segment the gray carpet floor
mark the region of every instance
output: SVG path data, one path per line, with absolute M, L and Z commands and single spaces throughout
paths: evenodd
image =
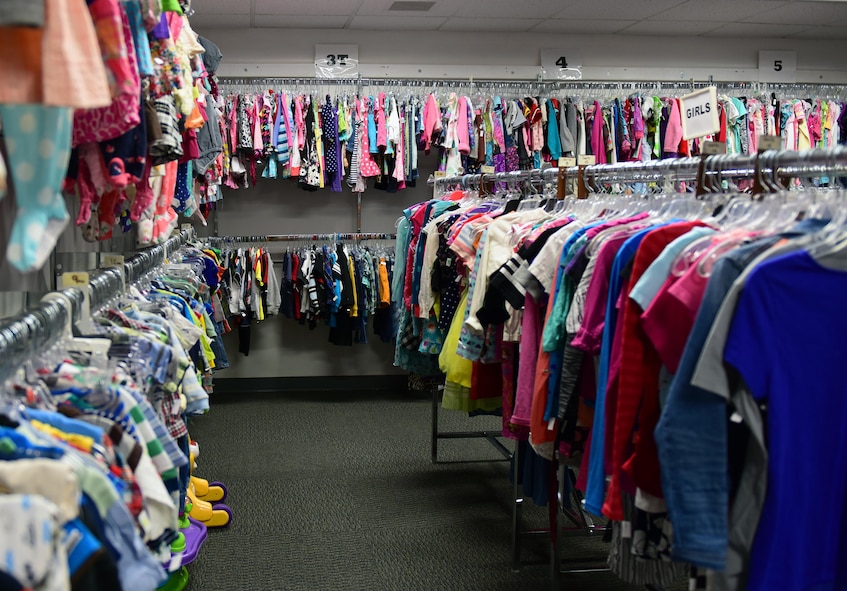
M 422 395 L 348 392 L 223 395 L 214 398 L 211 413 L 190 421 L 191 436 L 200 443 L 197 476 L 226 483 L 234 519 L 228 528 L 212 530 L 197 560 L 191 565 L 188 591 L 387 590 L 525 591 L 551 589 L 545 536 L 524 539 L 522 555 L 525 564 L 518 573 L 511 570 L 511 516 L 512 494 L 507 463 L 468 460 L 496 460 L 500 455 L 484 440 L 441 441 L 439 459 L 463 463 L 430 463 L 430 401 Z M 562 575 L 560 590 L 635 590 L 608 573 Z M 608 547 L 599 539 L 565 539 L 562 556 L 603 565 Z M 491 417 L 468 418 L 456 412 L 441 411 L 442 430 L 497 428 L 499 420 Z M 546 523 L 546 511 L 527 502 L 525 525 L 541 527 Z

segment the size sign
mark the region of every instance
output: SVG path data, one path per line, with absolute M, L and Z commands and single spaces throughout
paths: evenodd
M 720 132 L 720 122 L 717 103 L 717 88 L 712 86 L 679 98 L 682 121 L 683 139 L 689 140 Z
M 568 168 L 576 166 L 577 162 L 576 158 L 572 157 L 560 157 L 558 160 L 558 168 Z
M 578 165 L 583 166 L 592 166 L 596 164 L 596 155 L 580 155 L 578 158 Z
M 89 274 L 86 272 L 66 272 L 61 275 L 62 288 L 77 287 L 83 287 L 89 285 Z
M 124 263 L 124 256 L 120 255 L 110 254 L 103 254 L 101 260 L 101 264 L 106 267 L 115 266 L 122 266 Z
M 496 170 L 494 166 L 483 165 L 482 167 L 481 165 L 481 173 L 484 174 L 492 174 L 496 172 Z
M 758 138 L 758 150 L 759 152 L 771 150 L 782 150 L 782 139 L 780 136 L 770 135 L 760 135 Z
M 358 72 L 359 63 L 358 52 L 358 45 L 315 45 L 315 65 L 316 77 L 321 78 L 344 78 L 355 77 Z
M 759 82 L 773 82 L 796 83 L 797 79 L 797 53 L 793 51 L 759 51 Z
M 583 67 L 581 50 L 574 48 L 561 48 L 557 49 L 541 49 L 541 60 L 542 76 L 544 79 L 563 80 L 577 80 L 582 79 L 582 67 Z
M 719 155 L 726 154 L 726 142 L 706 141 L 702 143 L 700 151 L 701 155 Z

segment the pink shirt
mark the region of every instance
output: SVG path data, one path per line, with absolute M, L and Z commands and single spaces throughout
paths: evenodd
M 387 146 L 387 131 L 385 109 L 385 93 L 381 92 L 378 96 L 378 104 L 375 113 L 375 119 L 377 127 L 377 147 L 384 151 Z
M 681 116 L 678 99 L 671 99 L 671 107 L 665 139 L 664 150 L 666 152 L 676 153 L 680 151 L 680 144 L 683 139 Z
M 543 306 L 528 293 L 525 297 L 525 304 L 522 324 L 521 341 L 515 405 L 511 420 L 511 424 L 527 427 L 531 426 L 531 415 L 535 377 L 539 352 L 541 348 L 541 340 L 544 322 L 544 310 L 547 306 Z
M 686 342 L 694 323 L 708 280 L 699 269 L 699 265 L 695 263 L 680 277 L 671 274 L 647 309 L 642 315 L 642 327 L 658 352 L 665 366 L 671 374 L 676 374 Z

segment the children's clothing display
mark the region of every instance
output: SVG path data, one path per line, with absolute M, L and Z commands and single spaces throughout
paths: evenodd
M 367 246 L 336 243 L 319 246 L 288 248 L 275 262 L 265 247 L 235 248 L 224 247 L 221 252 L 221 290 L 224 314 L 238 327 L 239 352 L 249 355 L 252 325 L 274 315 L 282 315 L 314 330 L 320 322 L 329 328 L 329 342 L 342 347 L 368 343 L 368 325 L 381 342 L 391 342 L 395 335 L 390 286 L 393 278 L 394 253 Z
M 838 541 L 830 553 L 810 550 L 812 514 L 797 515 L 797 506 L 814 507 L 811 497 L 824 493 L 828 509 L 841 521 L 847 492 L 831 481 L 829 454 L 846 448 L 838 423 L 847 419 L 833 372 L 840 367 L 831 341 L 841 330 L 835 303 L 844 286 L 842 224 L 831 224 L 840 194 L 822 189 L 800 189 L 785 202 L 751 201 L 747 195 L 733 195 L 728 205 L 721 198 L 666 193 L 660 206 L 636 189 L 634 196 L 591 194 L 587 200 L 530 199 L 503 191 L 486 195 L 460 189 L 404 210 L 396 252 L 409 254 L 395 274 L 395 301 L 402 311 L 396 347 L 396 363 L 407 370 L 444 374 L 443 407 L 465 412 L 500 411 L 504 437 L 530 442 L 529 464 L 557 459 L 579 468 L 575 488 L 584 493 L 584 509 L 612 520 L 611 570 L 634 585 L 669 585 L 689 567 L 720 589 L 804 588 L 822 580 L 827 588 L 839 587 Z M 797 489 L 795 465 L 808 466 L 807 485 Z M 800 322 L 780 322 L 791 309 L 808 311 Z M 541 480 L 557 477 L 544 462 L 538 464 Z M 815 338 L 800 352 L 794 344 L 808 341 L 814 329 Z M 836 294 L 819 305 L 815 293 Z M 784 521 L 789 512 L 805 523 Z M 809 367 L 819 379 L 808 383 Z
M 186 418 L 208 413 L 212 371 L 227 366 L 213 305 L 218 297 L 218 265 L 212 256 L 190 246 L 170 256 L 171 261 L 129 288 L 124 295 L 97 311 L 82 339 L 67 332 L 46 350 L 33 357 L 4 384 L 0 425 L 0 485 L 7 494 L 0 497 L 0 519 L 5 524 L 1 550 L 6 558 L 3 575 L 29 589 L 71 589 L 85 581 L 85 588 L 155 591 L 172 576 L 183 578 L 182 566 L 194 559 L 205 537 L 206 525 L 188 516 L 194 512 L 186 497 L 199 504 L 190 474 L 189 442 Z M 71 299 L 51 292 L 48 302 L 66 302 L 67 315 L 71 315 Z
M 249 512 L 274 538 L 268 548 L 322 548 L 306 499 L 317 487 L 378 498 L 368 487 L 438 485 L 439 466 L 379 477 L 328 465 L 342 486 L 324 487 L 316 471 L 303 481 L 305 458 L 331 457 L 359 470 L 360 454 L 397 468 L 404 456 L 346 449 L 355 431 L 381 437 L 366 419 L 399 402 L 400 413 L 430 412 L 432 464 L 439 464 L 437 441 L 471 439 L 493 444 L 513 485 L 512 565 L 517 573 L 525 530 L 520 508 L 527 497 L 547 510 L 553 588 L 561 571 L 560 536 L 566 529 L 603 537 L 606 569 L 630 585 L 665 590 L 690 577 L 690 588 L 717 591 L 847 591 L 847 378 L 847 312 L 847 96 L 827 51 L 785 52 L 751 84 L 748 58 L 725 46 L 713 61 L 674 56 L 643 68 L 658 44 L 642 42 L 661 13 L 596 26 L 625 35 L 617 48 L 586 37 L 571 44 L 587 54 L 553 58 L 537 44 L 574 20 L 550 3 L 522 33 L 497 31 L 523 26 L 495 10 L 477 23 L 471 8 L 408 17 L 438 48 L 401 64 L 424 35 L 376 36 L 361 26 L 388 29 L 399 6 L 343 8 L 315 32 L 315 47 L 293 47 L 309 35 L 273 36 L 264 26 L 298 27 L 322 15 L 271 14 L 283 3 L 187 0 L 0 0 L 0 288 L 0 311 L 22 311 L 0 327 L 0 590 L 181 591 L 211 528 L 231 525 L 226 486 L 196 477 L 199 444 L 188 434 L 206 418 L 219 371 L 236 374 L 216 387 L 234 393 L 224 431 L 230 467 L 267 502 Z M 277 587 L 331 588 L 299 570 L 307 562 L 294 553 L 285 557 Z M 439 428 L 439 407 L 492 422 L 480 432 Z M 394 571 L 350 572 L 349 587 L 398 587 Z M 323 411 L 345 397 L 344 431 L 324 413 L 316 430 L 302 409 Z M 225 235 L 348 227 L 354 210 L 356 233 Z M 413 443 L 414 429 L 394 429 L 382 450 Z M 409 588 L 464 587 L 445 578 L 406 582 Z M 229 27 L 223 50 L 196 32 Z M 708 87 L 709 108 L 688 106 L 689 94 Z M 698 114 L 709 120 L 709 134 L 687 140 Z M 340 445 L 313 437 L 320 430 L 346 436 Z M 259 562 L 243 563 L 244 581 L 255 582 Z M 376 391 L 374 414 L 355 396 Z M 351 531 L 364 532 L 365 520 L 355 513 Z M 612 82 L 615 72 L 629 72 L 636 81 Z M 284 333 L 255 336 L 276 322 Z M 699 35 L 725 35 L 717 22 Z M 750 10 L 751 31 L 765 10 Z M 258 543 L 244 553 L 266 558 Z M 211 225 L 203 239 L 191 227 Z M 809 34 L 801 22 L 792 38 Z
M 86 240 L 108 240 L 117 226 L 124 232 L 136 225 L 138 246 L 163 243 L 177 224 L 178 214 L 204 222 L 204 213 L 218 196 L 203 184 L 196 184 L 221 154 L 220 114 L 211 93 L 210 77 L 221 54 L 208 39 L 202 45 L 178 2 L 170 2 L 164 10 L 159 1 L 136 0 L 50 1 L 41 6 L 41 20 L 35 25 L 27 11 L 11 22 L 3 22 L 0 46 L 0 77 L 19 81 L 0 91 L 0 116 L 9 169 L 9 192 L 16 200 L 19 214 L 5 255 L 10 263 L 23 272 L 41 269 L 70 218 L 61 192 L 78 195 L 80 207 L 73 215 Z

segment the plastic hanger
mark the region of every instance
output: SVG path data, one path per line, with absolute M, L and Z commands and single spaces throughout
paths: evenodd
M 42 302 L 58 301 L 67 311 L 67 317 L 61 339 L 60 344 L 66 347 L 70 350 L 89 353 L 103 357 L 107 356 L 111 344 L 111 340 L 106 338 L 86 337 L 75 337 L 73 334 L 73 325 L 72 321 L 73 309 L 73 305 L 69 297 L 61 292 L 52 292 L 47 294 L 42 298 Z

